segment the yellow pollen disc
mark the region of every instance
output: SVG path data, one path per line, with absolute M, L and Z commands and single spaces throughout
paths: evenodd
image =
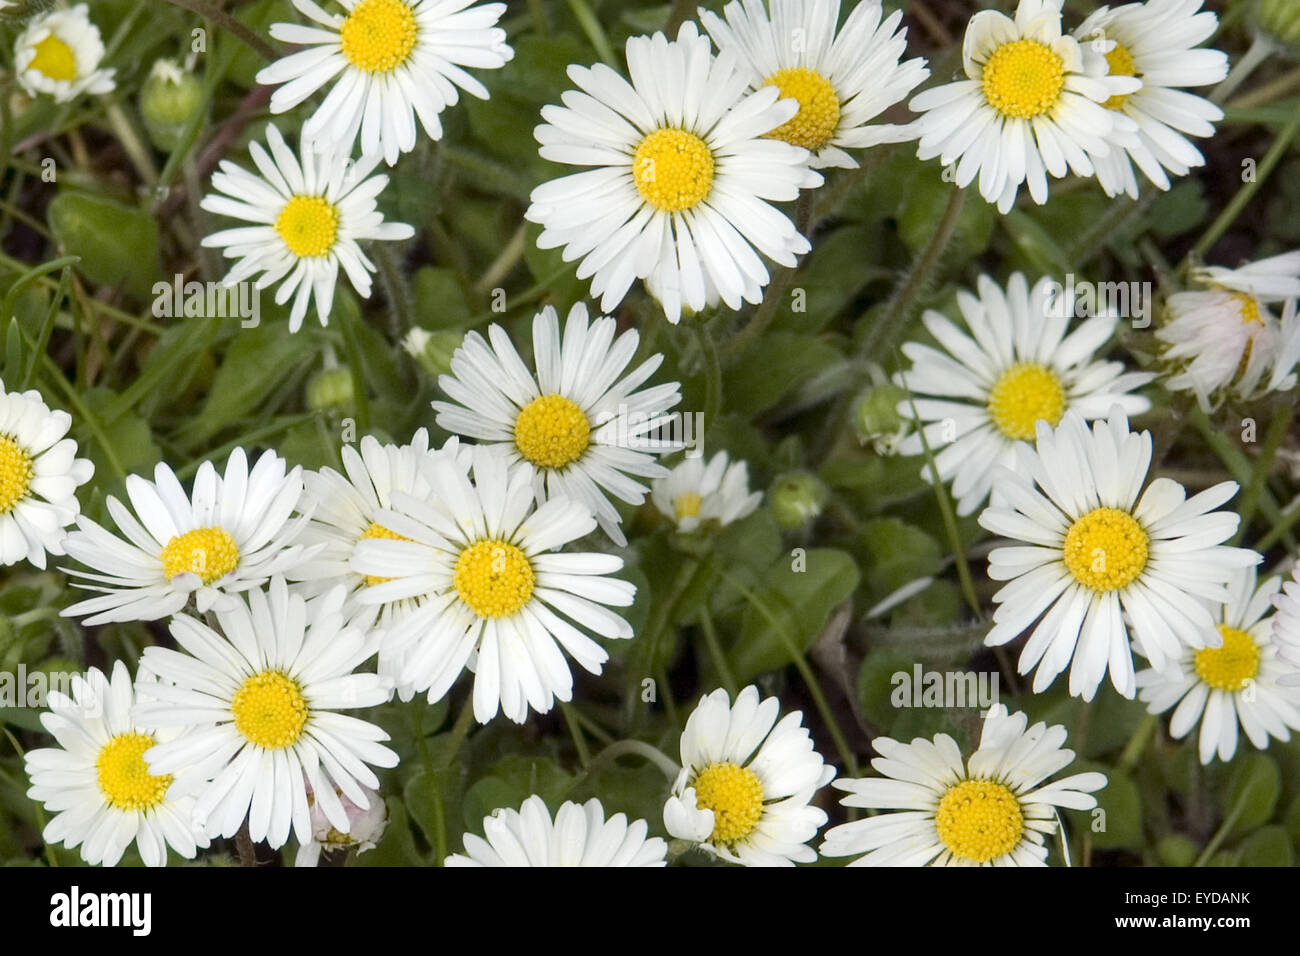
M 969 862 L 985 863 L 1011 852 L 1019 843 L 1024 831 L 1024 819 L 1019 800 L 1005 785 L 988 780 L 965 780 L 949 788 L 939 802 L 935 820 L 938 836 L 954 856 Z
M 700 494 L 693 492 L 687 492 L 677 496 L 674 500 L 674 510 L 678 519 L 698 516 L 702 502 L 702 498 Z
M 247 678 L 235 694 L 231 706 L 236 729 L 249 741 L 268 749 L 282 749 L 295 743 L 302 733 L 308 718 L 308 707 L 297 682 L 277 671 L 265 670 Z
M 753 831 L 762 815 L 764 794 L 760 779 L 751 769 L 729 762 L 709 764 L 697 776 L 693 784 L 696 794 L 698 808 L 713 811 L 715 823 L 710 840 L 718 844 L 731 844 L 744 838 Z
M 1075 521 L 1066 534 L 1063 551 L 1064 563 L 1079 582 L 1095 591 L 1106 592 L 1124 588 L 1138 577 L 1147 563 L 1149 538 L 1136 520 L 1127 511 L 1101 506 Z
M 163 564 L 164 576 L 169 580 L 183 573 L 196 573 L 205 585 L 210 585 L 238 567 L 240 560 L 240 553 L 234 540 L 223 527 L 209 527 L 192 530 L 172 538 L 162 550 L 160 557 Z
M 116 809 L 128 811 L 143 811 L 155 806 L 163 800 L 173 780 L 172 775 L 152 775 L 142 755 L 156 744 L 154 736 L 135 732 L 113 736 L 100 750 L 95 762 L 98 784 L 108 803 Z
M 709 195 L 714 177 L 714 158 L 708 146 L 700 137 L 679 129 L 664 128 L 648 134 L 636 149 L 633 159 L 633 177 L 639 193 L 648 204 L 662 211 L 677 212 L 693 208 Z
M 462 550 L 456 563 L 453 584 L 461 598 L 479 618 L 508 617 L 516 613 L 530 600 L 535 584 L 535 578 L 529 559 L 518 547 L 498 539 L 484 539 Z
M 282 209 L 275 222 L 275 230 L 295 256 L 301 258 L 325 256 L 333 247 L 337 236 L 339 219 L 337 208 L 320 197 L 312 196 L 294 196 Z
M 1241 320 L 1244 325 L 1264 325 L 1264 320 L 1261 313 L 1259 301 L 1253 296 L 1243 293 L 1233 293 L 1232 299 L 1239 304 Z
M 341 50 L 348 62 L 359 69 L 371 73 L 388 73 L 406 62 L 416 45 L 418 30 L 416 18 L 411 6 L 402 0 L 362 0 L 353 9 L 340 28 Z
M 33 461 L 30 455 L 10 436 L 0 434 L 0 514 L 8 514 L 27 495 L 34 474 Z
M 1196 672 L 1202 681 L 1214 688 L 1231 692 L 1239 691 L 1258 674 L 1261 651 L 1253 638 L 1244 631 L 1221 624 L 1218 629 L 1223 638 L 1223 645 L 1216 649 L 1203 649 L 1196 652 L 1194 660 Z
M 587 416 L 575 402 L 563 395 L 549 394 L 534 399 L 520 411 L 515 424 L 515 442 L 521 454 L 536 466 L 547 468 L 562 468 L 578 460 L 588 448 L 591 428 Z
M 1065 84 L 1063 59 L 1044 44 L 1036 40 L 1022 39 L 1003 44 L 994 52 L 985 65 L 982 80 L 982 88 L 987 101 L 1003 116 L 1028 119 L 1047 113 L 1054 107 L 1061 95 Z
M 379 538 L 393 540 L 410 541 L 411 539 L 392 531 L 377 523 L 372 522 L 369 526 L 360 536 L 360 540 Z M 392 578 L 368 575 L 364 577 L 367 586 L 373 586 L 393 580 Z
M 838 127 L 840 116 L 840 101 L 833 86 L 817 71 L 802 67 L 781 69 L 767 78 L 763 85 L 777 85 L 782 97 L 797 99 L 800 109 L 793 118 L 765 135 L 815 152 L 827 144 Z
M 27 67 L 42 73 L 48 78 L 57 82 L 70 82 L 77 78 L 77 65 L 75 55 L 70 46 L 52 34 L 35 45 L 35 55 Z
M 993 423 L 1003 435 L 1014 440 L 1034 440 L 1037 421 L 1042 420 L 1055 428 L 1066 410 L 1066 394 L 1062 382 L 1053 371 L 1037 363 L 1024 362 L 1015 364 L 1002 373 L 990 391 L 987 406 Z
M 1121 44 L 1117 42 L 1112 50 L 1106 54 L 1110 75 L 1123 76 L 1136 76 L 1136 64 L 1130 52 Z M 1108 109 L 1117 110 L 1123 107 L 1131 94 L 1119 94 L 1111 97 L 1101 105 Z

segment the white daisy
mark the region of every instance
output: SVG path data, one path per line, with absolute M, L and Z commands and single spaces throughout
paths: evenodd
M 578 277 L 593 277 L 592 294 L 601 296 L 601 311 L 612 311 L 638 277 L 646 281 L 672 323 L 679 322 L 683 305 L 698 313 L 713 296 L 737 310 L 743 301 L 758 303 L 770 276 L 758 253 L 788 267 L 811 246 L 785 215 L 767 203 L 794 200 L 801 189 L 820 185 L 822 177 L 809 169 L 809 151 L 765 136 L 791 119 L 799 109 L 796 99 L 781 100 L 776 86 L 745 95 L 748 80 L 729 50 L 714 58 L 708 40 L 688 21 L 671 43 L 662 35 L 628 38 L 626 49 L 630 83 L 606 65 L 570 66 L 567 75 L 582 90 L 563 93 L 564 106 L 545 106 L 541 115 L 548 122 L 535 130 L 543 159 L 591 169 L 545 183 L 533 191 L 526 218 L 544 226 L 537 242 L 541 248 L 563 247 L 564 261 L 580 260 Z
M 1300 652 L 1300 559 L 1292 566 L 1291 579 L 1284 582 L 1281 593 L 1274 596 L 1274 601 L 1277 611 L 1274 621 L 1273 639 L 1279 647 L 1278 655 L 1281 659 L 1292 665 L 1292 674 L 1283 675 L 1279 682 L 1288 687 L 1300 686 Z
M 837 35 L 840 0 L 770 0 L 770 18 L 764 0 L 734 0 L 723 8 L 725 20 L 708 10 L 700 12 L 700 21 L 720 50 L 733 50 L 752 89 L 775 85 L 784 97 L 796 99 L 800 112 L 769 135 L 813 152 L 812 166 L 855 168 L 858 164 L 845 150 L 903 141 L 912 137 L 907 127 L 869 122 L 901 100 L 930 75 L 923 57 L 900 62 L 906 48 L 906 28 L 899 29 L 903 11 L 896 11 L 882 22 L 883 10 L 880 0 L 864 0 L 855 6 Z
M 849 866 L 1046 866 L 1047 849 L 1043 837 L 1057 832 L 1057 807 L 1088 811 L 1097 805 L 1092 793 L 1108 784 L 1104 774 L 1089 771 L 1045 783 L 1074 760 L 1074 752 L 1062 747 L 1068 735 L 1065 726 L 1037 723 L 1030 727 L 1024 713 L 1009 714 L 1004 705 L 995 705 L 986 715 L 979 746 L 965 761 L 955 741 L 946 734 L 935 735 L 932 741 L 918 737 L 908 745 L 884 736 L 872 742 L 879 755 L 871 765 L 883 778 L 835 780 L 835 786 L 849 793 L 841 800 L 843 806 L 890 811 L 828 829 L 820 852 L 827 857 L 858 856 Z
M 378 791 L 366 787 L 362 788 L 368 804 L 362 807 L 354 803 L 339 788 L 335 787 L 335 796 L 347 817 L 349 824 L 347 832 L 339 831 L 325 814 L 309 786 L 307 799 L 310 807 L 312 835 L 310 840 L 300 845 L 295 857 L 294 867 L 309 867 L 317 865 L 322 851 L 334 852 L 352 849 L 359 855 L 375 847 L 382 837 L 387 825 L 387 806 Z
M 786 715 L 778 724 L 779 702 L 774 696 L 760 700 L 757 688 L 751 684 L 740 691 L 733 706 L 723 688 L 704 696 L 689 717 L 679 743 L 682 766 L 664 810 L 664 823 L 671 836 L 690 841 L 723 860 L 748 866 L 782 866 L 816 861 L 816 852 L 806 844 L 827 820 L 825 812 L 809 804 L 817 791 L 833 778 L 836 770 L 823 762 L 798 711 Z
M 1232 268 L 1211 266 L 1200 266 L 1192 270 L 1193 277 L 1200 282 L 1216 287 L 1251 294 L 1266 303 L 1277 303 L 1287 299 L 1300 297 L 1300 249 Z
M 653 483 L 651 495 L 655 507 L 675 524 L 677 531 L 691 533 L 710 521 L 724 526 L 747 516 L 757 508 L 762 499 L 762 491 L 749 492 L 747 463 L 743 461 L 730 462 L 724 450 L 716 454 L 706 463 L 702 455 L 683 459 L 669 474 Z
M 1104 75 L 1105 62 L 1099 58 L 1085 59 L 1077 41 L 1061 34 L 1061 0 L 1020 0 L 1014 20 L 994 10 L 980 10 L 968 22 L 963 43 L 963 63 L 967 78 L 924 91 L 909 102 L 910 109 L 925 114 L 912 124 L 914 135 L 919 136 L 918 157 L 924 160 L 938 156 L 944 165 L 956 163 L 955 182 L 964 189 L 979 173 L 981 195 L 1004 213 L 1009 211 L 1023 182 L 1036 204 L 1047 202 L 1047 174 L 1062 179 L 1070 169 L 1080 176 L 1091 176 L 1095 169 L 1089 156 L 1106 156 L 1110 150 L 1107 142 L 1117 122 L 1132 122 L 1101 105 L 1112 97 L 1132 93 L 1142 85 L 1136 78 Z
M 987 508 L 978 520 L 985 529 L 1018 542 L 1015 546 L 996 548 L 989 556 L 989 577 L 1008 582 L 992 597 L 997 606 L 985 644 L 995 646 L 1009 642 L 1034 625 L 1018 661 L 1021 674 L 1036 670 L 1032 689 L 1040 693 L 1069 665 L 1069 692 L 1090 701 L 1109 668 L 1111 682 L 1123 696 L 1133 698 L 1135 685 L 1129 638 L 1154 667 L 1164 670 L 1188 648 L 1204 649 L 1215 639 L 1214 620 L 1206 602 L 1222 603 L 1230 597 L 1226 586 L 1235 570 L 1259 563 L 1256 552 L 1220 545 L 1238 528 L 1239 515 L 1213 510 L 1236 494 L 1237 483 L 1225 481 L 1187 499 L 1183 486 L 1165 477 L 1146 482 L 1152 451 L 1151 432 L 1131 433 L 1125 415 L 1116 407 L 1108 420 L 1094 422 L 1091 431 L 1077 412 L 1067 412 L 1056 430 L 1039 421 L 1036 448 L 1018 444 L 1016 472 L 1003 469 L 997 482 L 1004 505 Z
M 207 837 L 190 823 L 194 797 L 186 795 L 186 782 L 169 775 L 151 772 L 142 755 L 166 735 L 155 736 L 139 730 L 130 717 L 134 701 L 131 678 L 123 661 L 115 662 L 110 680 L 96 668 L 72 679 L 72 698 L 53 690 L 48 697 L 49 712 L 41 715 L 41 721 L 60 747 L 31 750 L 25 754 L 25 767 L 32 784 L 26 795 L 55 813 L 41 835 L 48 844 L 63 842 L 69 848 L 80 846 L 83 860 L 94 865 L 115 866 L 133 841 L 147 866 L 166 866 L 168 844 L 184 858 L 193 858 L 198 848 L 209 846 Z
M 152 646 L 145 649 L 140 670 L 152 676 L 137 678 L 136 722 L 150 729 L 178 728 L 183 736 L 150 748 L 144 756 L 154 772 L 173 773 L 187 769 L 208 783 L 197 792 L 194 814 L 212 836 L 233 837 L 247 818 L 250 839 L 282 847 L 291 829 L 301 844 L 314 835 L 306 788 L 310 786 L 316 805 L 335 829 L 346 834 L 351 824 L 335 788 L 362 810 L 370 806 L 366 790 L 380 786 L 370 766 L 394 767 L 398 756 L 379 742 L 390 739 L 379 727 L 336 711 L 375 706 L 389 697 L 378 675 L 353 672 L 375 654 L 378 640 L 343 624 L 344 587 L 339 586 L 309 612 L 302 595 L 290 593 L 282 577 L 275 577 L 267 590 L 257 589 L 215 613 L 219 631 L 185 614 L 171 619 L 170 630 L 181 650 Z
M 59 103 L 69 102 L 82 93 L 103 94 L 115 89 L 114 69 L 99 69 L 106 51 L 99 30 L 90 20 L 87 5 L 83 3 L 69 9 L 57 9 L 33 18 L 15 42 L 14 63 L 18 83 L 31 95 L 49 94 Z
M 506 9 L 506 3 L 471 5 L 474 0 L 325 0 L 346 12 L 329 12 L 312 0 L 292 0 L 296 9 L 319 26 L 275 22 L 269 31 L 275 39 L 305 46 L 258 72 L 256 81 L 268 85 L 284 84 L 271 95 L 271 112 L 278 114 L 293 109 L 331 81 L 334 86 L 303 127 L 303 137 L 331 150 L 350 155 L 359 132 L 363 156 L 383 157 L 390 166 L 416 145 L 416 119 L 433 141 L 443 136 L 439 113 L 459 100 L 457 87 L 481 99 L 488 99 L 488 90 L 463 68 L 498 69 L 514 56 L 504 30 L 494 26 Z
M 68 569 L 68 573 L 90 583 L 77 586 L 104 593 L 63 609 L 63 616 L 90 615 L 85 624 L 157 620 L 185 609 L 192 595 L 199 613 L 228 602 L 231 594 L 260 586 L 272 575 L 285 572 L 312 553 L 296 541 L 309 514 L 290 519 L 304 489 L 300 467 L 287 471 L 287 463 L 273 452 L 264 452 L 250 472 L 243 448 L 236 448 L 230 455 L 223 475 L 219 476 L 211 462 L 204 461 L 197 470 L 191 499 L 167 464 L 157 464 L 153 483 L 133 474 L 126 479 L 126 491 L 135 515 L 111 495 L 105 505 L 125 541 L 83 515 L 64 542 L 68 555 L 95 571 Z
M 572 697 L 573 680 L 561 647 L 589 672 L 598 674 L 609 653 L 560 614 L 606 639 L 631 639 L 629 623 L 601 605 L 630 606 L 636 593 L 633 584 L 605 576 L 622 568 L 622 558 L 601 553 L 547 553 L 592 531 L 597 525 L 589 510 L 572 499 L 553 497 L 536 509 L 530 471 L 509 466 L 502 452 L 482 446 L 473 449 L 473 485 L 460 468 L 442 459 L 428 469 L 431 492 L 427 501 L 394 492 L 392 510 L 379 511 L 376 521 L 404 539 L 373 538 L 359 543 L 350 564 L 357 573 L 392 579 L 366 588 L 357 599 L 365 605 L 420 598 L 420 604 L 386 632 L 387 651 L 403 662 L 400 681 L 428 694 L 430 704 L 444 696 L 467 664 L 475 672 L 473 700 L 475 719 L 484 724 L 500 711 L 513 722 L 523 723 L 530 707 L 541 714 Z
M 1272 355 L 1272 370 L 1268 386 L 1269 391 L 1289 390 L 1295 386 L 1297 365 L 1300 361 L 1300 299 L 1291 299 L 1286 302 L 1280 321 L 1277 346 Z
M 1277 687 L 1277 678 L 1295 669 L 1277 658 L 1277 648 L 1273 641 L 1272 603 L 1281 586 L 1281 579 L 1273 576 L 1257 587 L 1254 567 L 1235 572 L 1229 585 L 1230 597 L 1219 613 L 1217 631 L 1222 640 L 1221 646 L 1186 652 L 1164 671 L 1146 669 L 1136 675 L 1139 694 L 1152 714 L 1165 712 L 1177 705 L 1169 724 L 1171 736 L 1181 740 L 1200 722 L 1199 753 L 1203 765 L 1215 759 L 1230 760 L 1237 750 L 1238 724 L 1257 749 L 1266 749 L 1271 736 L 1286 742 L 1290 737 L 1288 728 L 1300 730 L 1300 690 Z
M 653 454 L 677 450 L 681 444 L 651 434 L 674 419 L 668 411 L 680 401 L 680 385 L 674 381 L 638 390 L 660 366 L 664 357 L 657 353 L 624 375 L 639 345 L 639 333 L 630 329 L 615 338 L 616 320 L 601 316 L 589 324 L 586 305 L 571 308 L 562 335 L 555 309 L 549 305 L 534 317 L 532 338 L 536 372 L 528 370 L 502 326 L 493 324 L 487 332 L 491 345 L 472 330 L 451 359 L 451 374 L 439 377 L 439 386 L 454 402 L 433 402 L 440 428 L 502 448 L 511 462 L 524 461 L 535 472 L 539 495 L 570 497 L 592 510 L 602 528 L 620 546 L 627 544 L 612 497 L 636 506 L 643 502 L 648 488 L 632 477 L 659 478 L 668 471 L 656 463 Z
M 553 822 L 541 796 L 533 795 L 526 800 L 520 810 L 499 809 L 483 820 L 484 839 L 468 832 L 464 837 L 465 855 L 456 854 L 447 857 L 444 865 L 450 867 L 658 867 L 666 865 L 666 842 L 660 838 L 647 838 L 648 826 L 644 819 L 630 823 L 622 812 L 606 820 L 601 802 L 594 798 L 581 805 L 571 801 L 562 804 Z
M 268 124 L 266 133 L 270 154 L 256 141 L 249 148 L 260 177 L 224 159 L 211 179 L 217 193 L 206 195 L 199 205 L 209 212 L 254 223 L 209 234 L 201 241 L 204 247 L 222 248 L 224 257 L 239 260 L 223 280 L 229 286 L 255 277 L 258 290 L 280 283 L 274 300 L 281 305 L 294 298 L 290 319 L 290 331 L 299 330 L 313 296 L 321 325 L 328 322 L 340 266 L 361 298 L 369 298 L 374 267 L 358 245 L 359 240 L 398 241 L 412 238 L 415 229 L 403 223 L 385 223 L 375 199 L 388 183 L 388 175 L 369 176 L 379 157 L 353 161 L 346 153 L 319 155 L 308 149 L 302 151 L 301 164 L 274 125 Z

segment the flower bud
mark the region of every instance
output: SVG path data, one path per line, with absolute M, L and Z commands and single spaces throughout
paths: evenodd
M 907 391 L 901 386 L 891 383 L 886 383 L 874 387 L 864 392 L 859 399 L 855 411 L 855 422 L 861 443 L 870 443 L 878 454 L 894 454 L 900 441 L 910 430 L 910 421 L 898 412 L 899 404 L 907 399 Z
M 160 151 L 171 152 L 179 147 L 183 134 L 196 114 L 205 108 L 202 86 L 196 77 L 186 72 L 174 60 L 160 59 L 154 65 L 142 88 L 140 96 L 140 111 L 151 141 Z
M 350 369 L 346 365 L 319 371 L 309 379 L 306 386 L 306 398 L 309 409 L 316 411 L 332 408 L 351 406 L 354 399 L 354 384 Z
M 828 493 L 826 487 L 819 478 L 807 471 L 796 471 L 783 474 L 775 480 L 769 492 L 770 506 L 779 525 L 788 530 L 799 530 L 821 514 L 826 502 Z
M 356 847 L 358 854 L 374 847 L 382 837 L 387 825 L 387 811 L 383 798 L 377 791 L 361 786 L 369 804 L 364 810 L 335 788 L 335 792 L 349 822 L 348 833 L 339 832 L 328 819 L 309 788 L 308 796 L 312 834 L 311 841 L 300 848 L 296 862 L 300 866 L 315 865 L 322 850 L 329 851 Z
M 1300 50 L 1300 3 L 1295 0 L 1260 0 L 1256 9 L 1256 25 L 1265 33 L 1271 36 L 1286 46 Z
M 464 341 L 464 333 L 444 330 L 431 331 L 418 327 L 413 327 L 403 340 L 403 346 L 429 374 L 435 377 L 450 373 L 452 356 Z

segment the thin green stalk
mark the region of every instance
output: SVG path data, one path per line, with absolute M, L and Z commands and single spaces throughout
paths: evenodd
M 1246 787 L 1243 791 L 1236 804 L 1193 864 L 1197 868 L 1204 867 L 1212 857 L 1229 834 L 1246 807 L 1246 801 L 1250 794 L 1250 788 Z
M 1300 500 L 1298 500 L 1283 513 L 1280 520 L 1274 524 L 1266 534 L 1254 545 L 1254 550 L 1262 553 L 1266 551 L 1285 535 L 1289 533 L 1290 529 L 1300 520 Z
M 1130 771 L 1135 767 L 1151 738 L 1158 724 L 1159 717 L 1154 714 L 1147 714 L 1135 729 L 1121 754 L 1117 765 L 1119 770 L 1126 772 Z
M 339 314 L 339 324 L 344 346 L 348 356 L 348 363 L 353 385 L 353 397 L 355 404 L 357 430 L 363 433 L 369 431 L 369 407 L 366 392 L 366 380 L 364 372 L 363 357 L 356 330 L 353 325 L 354 317 L 350 315 Z M 355 317 L 356 322 L 362 321 L 359 311 Z M 343 308 L 340 313 L 351 311 Z
M 738 686 L 725 657 L 717 636 L 711 615 L 706 604 L 702 609 L 700 615 L 700 624 L 710 656 L 721 681 L 733 701 L 737 697 Z
M 698 0 L 674 0 L 665 27 L 665 35 L 670 39 L 675 38 L 681 26 L 689 19 L 695 16 L 698 6 Z
M 1275 412 L 1259 454 L 1249 483 L 1242 494 L 1238 508 L 1240 519 L 1237 531 L 1228 544 L 1234 545 L 1239 544 L 1256 510 L 1261 494 L 1265 487 L 1278 451 L 1288 431 L 1293 415 L 1292 407 L 1288 405 L 1281 407 Z
M 668 673 L 666 667 L 660 666 L 655 675 L 666 714 L 670 723 L 674 725 L 680 725 L 677 706 L 672 691 Z
M 704 321 L 698 318 L 690 324 L 698 342 L 704 361 L 706 381 L 706 394 L 704 410 L 704 419 L 705 427 L 711 427 L 716 421 L 721 410 L 723 382 L 721 366 L 716 345 Z
M 29 389 L 34 380 L 40 356 L 46 352 L 55 321 L 63 301 L 66 296 L 71 272 L 71 265 L 66 265 L 61 272 L 58 288 L 48 307 L 46 315 L 42 324 L 22 382 L 22 391 Z
M 652 745 L 636 739 L 627 739 L 614 742 L 594 756 L 571 789 L 620 757 L 627 755 L 634 755 L 642 757 L 657 766 L 663 772 L 670 783 L 674 782 L 681 769 L 677 762 Z
M 575 716 L 575 709 L 571 704 L 561 701 L 559 705 L 574 744 L 580 765 L 586 767 L 592 758 L 580 725 Z
M 567 0 L 568 5 L 579 25 L 604 63 L 616 70 L 620 69 L 620 65 L 608 38 L 603 28 L 586 0 Z
M 693 558 L 686 558 L 680 566 L 666 594 L 656 597 L 644 634 L 641 640 L 644 650 L 632 661 L 627 673 L 624 708 L 625 723 L 631 726 L 639 712 L 636 703 L 639 699 L 640 680 L 646 676 L 658 677 L 654 670 L 660 640 L 672 621 L 672 617 L 678 603 L 701 566 L 701 562 Z M 637 669 L 638 662 L 644 669 Z
M 0 725 L 4 733 L 20 759 L 25 757 L 24 751 L 16 738 L 7 726 Z M 42 805 L 34 800 L 33 805 L 38 828 L 43 833 L 46 827 L 46 821 Z M 52 846 L 42 838 L 44 852 L 47 861 L 51 867 L 57 868 L 59 865 Z

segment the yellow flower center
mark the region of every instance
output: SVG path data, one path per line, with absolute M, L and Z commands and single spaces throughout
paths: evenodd
M 1217 627 L 1224 640 L 1220 648 L 1199 650 L 1194 654 L 1195 670 L 1202 681 L 1214 688 L 1231 692 L 1239 691 L 1258 674 L 1260 655 L 1259 647 L 1249 633 L 1223 624 Z
M 352 66 L 369 73 L 388 73 L 407 61 L 417 42 L 418 27 L 415 15 L 409 3 L 398 0 L 362 0 L 353 9 L 340 28 L 341 48 L 345 57 Z
M 819 72 L 803 67 L 780 69 L 765 80 L 763 86 L 774 85 L 780 90 L 781 98 L 793 98 L 799 102 L 799 111 L 787 122 L 766 134 L 767 137 L 780 139 L 786 142 L 815 152 L 827 144 L 838 127 L 840 116 L 840 103 L 834 87 Z
M 231 706 L 236 729 L 250 742 L 270 750 L 288 748 L 300 738 L 308 718 L 308 707 L 297 682 L 277 671 L 264 670 L 247 678 L 235 694 Z
M 163 800 L 173 780 L 172 775 L 152 775 L 142 755 L 156 744 L 154 736 L 135 732 L 113 736 L 100 750 L 95 762 L 99 787 L 110 806 L 123 811 L 141 811 L 151 809 Z
M 1248 294 L 1242 293 L 1233 293 L 1232 299 L 1239 304 L 1241 320 L 1244 325 L 1265 325 L 1258 299 Z
M 1061 57 L 1038 40 L 1022 39 L 1002 44 L 990 57 L 983 70 L 982 87 L 987 100 L 1002 116 L 1029 119 L 1047 113 L 1055 106 L 1064 88 L 1064 64 Z
M 35 55 L 27 67 L 42 73 L 48 78 L 57 82 L 70 82 L 77 78 L 77 64 L 74 52 L 68 44 L 52 33 L 35 45 Z
M 209 527 L 191 530 L 173 538 L 164 546 L 160 556 L 165 577 L 170 580 L 183 573 L 197 574 L 205 585 L 210 585 L 238 567 L 241 553 L 231 535 L 223 527 Z
M 359 540 L 374 539 L 378 538 L 391 540 L 410 541 L 411 539 L 392 531 L 377 523 L 372 522 L 369 526 L 360 536 Z M 393 578 L 367 575 L 365 579 L 366 586 L 373 586 L 393 580 Z
M 498 539 L 484 539 L 462 550 L 456 563 L 453 584 L 461 599 L 481 618 L 499 618 L 513 616 L 530 600 L 535 584 L 535 577 L 527 556 L 516 546 Z
M 954 856 L 969 862 L 985 863 L 1011 852 L 1019 843 L 1024 831 L 1024 819 L 1019 801 L 1006 785 L 987 780 L 965 780 L 949 788 L 940 800 L 935 817 L 936 829 L 941 840 Z
M 633 177 L 639 193 L 648 204 L 662 211 L 677 212 L 692 208 L 709 196 L 713 181 L 715 165 L 712 153 L 701 137 L 679 129 L 664 128 L 648 134 L 636 149 L 633 159 Z
M 13 438 L 7 435 L 0 435 L 0 514 L 8 514 L 27 494 L 34 474 L 33 459 Z
M 1124 588 L 1138 577 L 1147 563 L 1149 538 L 1136 520 L 1127 511 L 1101 506 L 1075 521 L 1066 534 L 1063 551 L 1064 561 L 1068 569 L 1079 582 L 1095 591 L 1106 592 Z
M 758 776 L 750 769 L 731 762 L 709 764 L 699 772 L 693 784 L 699 809 L 711 810 L 714 814 L 714 827 L 710 841 L 719 844 L 732 844 L 749 835 L 755 828 L 763 812 L 764 792 Z
M 578 460 L 588 447 L 591 429 L 589 421 L 582 409 L 572 400 L 560 394 L 548 394 L 534 399 L 520 411 L 515 424 L 515 442 L 521 454 L 536 466 L 547 468 L 562 468 Z
M 677 496 L 674 500 L 674 510 L 678 519 L 698 516 L 702 502 L 702 496 L 695 492 L 687 492 Z
M 1014 440 L 1032 440 L 1035 436 L 1036 423 L 1041 419 L 1054 428 L 1062 417 L 1066 408 L 1066 393 L 1060 378 L 1051 370 L 1037 363 L 1023 362 L 1012 366 L 1002 373 L 990 391 L 987 406 L 993 423 L 1003 435 Z
M 337 236 L 339 220 L 337 208 L 318 196 L 294 196 L 282 209 L 275 222 L 275 229 L 290 251 L 299 258 L 325 256 L 333 247 Z
M 1136 64 L 1131 54 L 1126 47 L 1116 42 L 1114 48 L 1106 54 L 1110 75 L 1123 76 L 1136 76 Z M 1124 106 L 1128 99 L 1130 94 L 1119 94 L 1111 97 L 1101 105 L 1108 109 L 1118 110 Z

